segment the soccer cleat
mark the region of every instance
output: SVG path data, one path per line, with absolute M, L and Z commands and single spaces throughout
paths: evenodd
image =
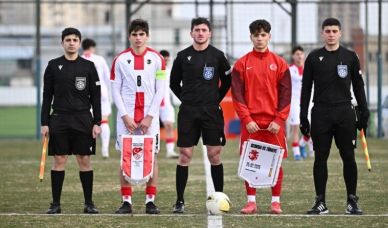
M 178 158 L 179 157 L 179 153 L 178 155 L 175 151 L 170 151 L 172 152 L 167 152 L 166 154 L 166 158 Z
M 281 204 L 278 202 L 272 202 L 271 205 L 271 212 L 274 214 L 280 214 L 282 213 Z
M 89 214 L 98 214 L 98 211 L 93 202 L 88 202 L 90 203 L 85 203 L 84 208 L 84 213 Z
M 148 202 L 146 205 L 145 213 L 146 212 L 148 214 L 160 214 L 160 210 L 159 209 L 154 203 L 155 202 Z
M 307 211 L 307 214 L 315 215 L 324 214 L 328 214 L 329 212 L 328 208 L 327 208 L 322 196 L 316 196 L 315 202 L 313 206 L 310 210 Z
M 301 156 L 299 155 L 294 155 L 294 160 L 296 161 L 300 161 L 301 160 Z
M 174 206 L 173 213 L 184 213 L 185 206 L 183 201 L 177 201 L 175 205 Z
M 46 213 L 49 214 L 60 214 L 61 212 L 60 204 L 58 203 L 51 203 L 49 208 Z
M 131 214 L 132 212 L 132 205 L 128 202 L 123 202 L 122 206 L 114 212 L 117 214 Z
M 359 198 L 356 196 L 352 194 L 351 193 L 348 197 L 347 201 L 346 214 L 357 215 L 361 215 L 363 213 L 361 209 L 358 207 L 357 203 Z
M 247 202 L 245 206 L 242 208 L 240 212 L 243 214 L 253 214 L 257 212 L 257 207 L 255 202 L 250 201 L 248 202 Z

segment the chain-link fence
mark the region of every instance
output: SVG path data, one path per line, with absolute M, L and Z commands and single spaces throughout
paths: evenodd
M 353 49 L 358 53 L 364 69 L 367 73 L 368 91 L 371 106 L 376 108 L 377 99 L 378 1 L 323 1 L 283 0 L 274 1 L 256 0 L 214 1 L 206 0 L 188 1 L 184 0 L 166 1 L 136 0 L 39 0 L 0 0 L 0 138 L 9 137 L 34 137 L 38 119 L 30 115 L 36 115 L 37 93 L 37 85 L 49 60 L 63 54 L 60 35 L 64 27 L 76 27 L 81 31 L 83 38 L 93 38 L 97 43 L 98 53 L 106 58 L 109 64 L 113 57 L 127 46 L 127 20 L 137 18 L 146 19 L 150 25 L 150 33 L 149 46 L 157 50 L 168 49 L 173 55 L 193 42 L 190 36 L 190 22 L 193 17 L 202 16 L 211 19 L 213 25 L 212 44 L 225 52 L 231 63 L 252 49 L 248 27 L 253 20 L 262 18 L 270 21 L 272 27 L 270 49 L 289 60 L 292 42 L 302 45 L 308 54 L 312 49 L 323 45 L 320 38 L 320 24 L 325 17 L 337 17 L 342 22 L 343 30 L 342 43 L 346 46 Z M 382 47 L 381 51 L 383 68 L 383 99 L 388 93 L 388 0 L 383 0 L 382 5 Z M 36 73 L 36 41 L 36 37 L 40 37 L 41 51 L 41 72 L 37 78 Z M 37 3 L 40 2 L 40 36 L 36 34 Z M 293 15 L 296 15 L 293 28 Z

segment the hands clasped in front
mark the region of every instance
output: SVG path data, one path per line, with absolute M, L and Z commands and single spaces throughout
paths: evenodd
M 279 126 L 276 122 L 272 121 L 267 128 L 268 129 L 261 129 L 255 121 L 250 121 L 246 126 L 247 131 L 251 134 L 256 132 L 260 130 L 266 130 L 274 134 L 276 134 L 278 133 L 280 129 L 280 124 Z

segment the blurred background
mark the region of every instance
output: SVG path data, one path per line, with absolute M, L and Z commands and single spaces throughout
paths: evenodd
M 212 44 L 226 53 L 231 64 L 252 48 L 249 38 L 249 24 L 255 19 L 266 19 L 272 24 L 272 39 L 270 45 L 271 50 L 281 55 L 290 63 L 290 53 L 293 46 L 301 45 L 308 54 L 312 49 L 323 46 L 320 36 L 321 22 L 328 17 L 336 17 L 342 22 L 342 44 L 358 53 L 363 70 L 367 96 L 372 114 L 369 131 L 371 137 L 388 137 L 388 0 L 343 0 L 339 1 L 325 0 L 219 0 L 215 1 L 207 0 L 188 1 L 184 0 L 164 1 L 138 0 L 0 0 L 0 139 L 15 138 L 38 138 L 40 129 L 40 108 L 43 72 L 49 60 L 63 54 L 61 43 L 61 31 L 66 27 L 76 27 L 82 32 L 82 38 L 91 38 L 97 41 L 97 52 L 106 58 L 109 65 L 117 53 L 128 47 L 127 32 L 128 23 L 131 19 L 140 18 L 148 20 L 150 27 L 149 46 L 157 50 L 165 49 L 171 52 L 173 59 L 178 51 L 192 44 L 190 33 L 190 22 L 193 17 L 200 16 L 209 18 L 213 25 L 213 33 Z

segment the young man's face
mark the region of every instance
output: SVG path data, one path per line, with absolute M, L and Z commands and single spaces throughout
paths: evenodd
M 204 44 L 208 42 L 211 36 L 211 33 L 208 26 L 205 24 L 201 24 L 194 26 L 190 34 L 196 44 Z
M 148 36 L 145 31 L 141 30 L 137 30 L 139 31 L 132 31 L 129 36 L 130 36 L 129 39 L 132 47 L 137 48 L 141 48 L 146 46 L 146 43 L 148 39 Z
M 271 34 L 266 32 L 262 29 L 260 31 L 256 31 L 255 33 L 250 35 L 250 38 L 255 49 L 255 50 L 260 51 L 264 51 L 267 49 L 271 36 Z
M 73 34 L 65 36 L 62 42 L 63 50 L 64 48 L 65 53 L 70 54 L 74 54 L 78 53 L 78 51 L 81 45 L 81 42 L 79 37 Z
M 341 35 L 341 31 L 339 28 L 339 26 L 334 25 L 332 26 L 325 26 L 321 32 L 321 36 L 322 36 L 325 42 L 325 44 L 331 46 L 338 45 Z
M 293 62 L 297 65 L 299 66 L 303 64 L 305 57 L 305 55 L 303 51 L 299 50 L 297 50 L 297 52 L 296 50 L 292 56 Z

